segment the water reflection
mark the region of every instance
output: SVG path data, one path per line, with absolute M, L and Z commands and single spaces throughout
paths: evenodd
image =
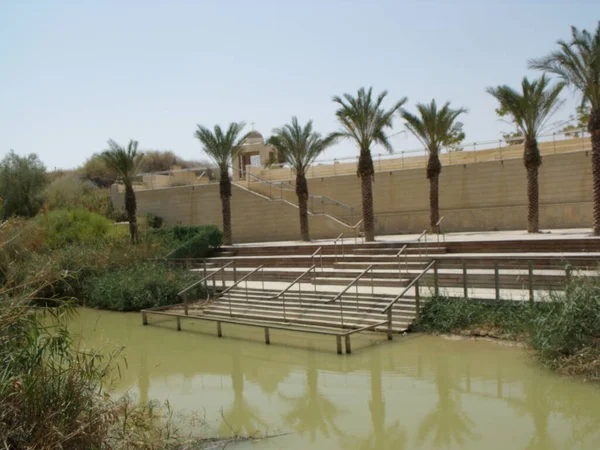
M 227 338 L 219 339 L 184 322 L 184 332 L 177 333 L 169 321 L 164 328 L 139 326 L 139 316 L 93 312 L 84 313 L 72 323 L 90 346 L 106 348 L 106 337 L 116 346 L 125 345 L 129 368 L 123 368 L 118 392 L 137 386 L 140 399 L 169 400 L 174 409 L 207 412 L 214 434 L 249 433 L 269 431 L 289 433 L 280 440 L 255 444 L 257 448 L 424 449 L 487 449 L 550 450 L 568 448 L 598 450 L 600 444 L 600 388 L 552 376 L 534 368 L 521 350 L 482 342 L 455 342 L 429 336 L 406 338 L 356 351 L 352 356 L 339 356 L 330 351 L 331 341 L 322 345 L 329 350 L 322 352 Z M 277 336 L 277 343 L 285 344 L 284 336 Z
M 370 387 L 371 397 L 369 403 L 369 408 L 372 424 L 372 431 L 366 438 L 362 439 L 354 437 L 344 439 L 343 448 L 351 449 L 368 450 L 372 449 L 393 450 L 402 450 L 407 448 L 407 435 L 405 430 L 400 424 L 399 419 L 387 426 L 385 425 L 386 419 L 386 410 L 383 396 L 382 381 L 382 366 L 381 355 L 379 351 L 373 349 L 370 359 Z
M 265 428 L 265 423 L 259 416 L 255 409 L 244 397 L 244 374 L 242 368 L 240 350 L 238 346 L 231 355 L 232 361 L 231 377 L 234 396 L 233 403 L 228 410 L 223 412 L 223 419 L 219 431 L 221 436 L 234 435 L 256 435 L 257 432 Z
M 283 416 L 284 421 L 289 427 L 302 435 L 307 434 L 311 442 L 315 442 L 318 431 L 325 437 L 329 437 L 332 431 L 335 435 L 342 435 L 342 431 L 337 427 L 335 422 L 342 410 L 318 390 L 318 373 L 314 353 L 310 353 L 307 358 L 306 371 L 306 390 L 303 396 L 297 397 L 289 397 L 282 393 L 278 395 L 287 402 L 291 407 Z

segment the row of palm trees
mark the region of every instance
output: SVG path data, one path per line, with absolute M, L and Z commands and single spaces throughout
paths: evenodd
M 442 168 L 439 156 L 442 150 L 464 139 L 463 124 L 456 119 L 468 111 L 464 108 L 451 108 L 449 101 L 440 108 L 434 100 L 427 104 L 416 104 L 416 115 L 402 108 L 408 99 L 402 98 L 387 109 L 382 106 L 387 90 L 374 97 L 372 88 L 360 88 L 355 96 L 348 94 L 332 97 L 339 107 L 335 113 L 341 129 L 324 137 L 314 130 L 311 120 L 302 126 L 294 116 L 291 123 L 275 129 L 268 143 L 276 148 L 281 159 L 295 171 L 302 240 L 310 240 L 307 202 L 309 193 L 306 178 L 306 170 L 320 154 L 340 139 L 349 139 L 355 142 L 359 150 L 357 174 L 361 181 L 363 227 L 366 241 L 374 241 L 373 183 L 374 169 L 371 150 L 374 145 L 380 145 L 391 152 L 392 148 L 385 131 L 392 128 L 393 117 L 397 114 L 403 119 L 407 130 L 419 139 L 429 153 L 426 175 L 430 182 L 430 225 L 432 232 L 439 232 L 439 178 Z M 531 81 L 524 77 L 519 91 L 505 85 L 487 88 L 487 92 L 497 99 L 500 113 L 510 118 L 524 138 L 524 163 L 527 175 L 528 209 L 528 232 L 539 232 L 539 202 L 538 171 L 542 162 L 537 140 L 548 120 L 564 102 L 558 98 L 564 87 L 569 86 L 581 95 L 582 104 L 591 106 L 588 127 L 592 143 L 593 193 L 593 235 L 600 235 L 600 21 L 594 34 L 572 27 L 571 41 L 558 41 L 558 49 L 545 57 L 529 61 L 529 67 L 545 72 L 540 79 Z M 217 124 L 212 131 L 200 124 L 195 134 L 206 152 L 218 166 L 221 172 L 220 187 L 225 245 L 231 245 L 232 241 L 230 200 L 231 194 L 231 180 L 229 174 L 231 163 L 237 156 L 247 135 L 242 135 L 244 123 L 232 123 L 225 132 Z M 121 173 L 126 187 L 125 201 L 130 223 L 132 242 L 136 242 L 135 199 L 132 188 L 127 185 L 126 169 L 136 167 L 133 162 L 125 162 L 128 156 L 135 157 L 131 141 L 127 149 L 121 148 L 111 141 L 104 158 Z M 553 85 L 546 73 L 557 75 L 559 81 Z

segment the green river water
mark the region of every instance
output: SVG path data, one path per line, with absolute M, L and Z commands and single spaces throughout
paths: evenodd
M 205 434 L 229 436 L 232 429 L 239 434 L 265 433 L 286 435 L 253 443 L 239 444 L 236 448 L 271 449 L 470 449 L 507 450 L 600 449 L 600 386 L 573 381 L 555 376 L 539 369 L 523 349 L 481 341 L 454 340 L 424 335 L 408 335 L 389 342 L 381 335 L 366 335 L 353 338 L 353 355 L 336 355 L 334 338 L 271 331 L 271 346 L 264 345 L 262 330 L 223 325 L 224 338 L 216 338 L 216 324 L 183 320 L 183 332 L 176 332 L 174 319 L 158 321 L 151 317 L 151 326 L 142 326 L 140 314 L 118 313 L 81 310 L 71 323 L 71 329 L 82 336 L 84 345 L 107 350 L 124 345 L 127 365 L 113 387 L 116 394 L 129 392 L 141 399 L 168 400 L 176 411 L 201 416 L 206 422 Z

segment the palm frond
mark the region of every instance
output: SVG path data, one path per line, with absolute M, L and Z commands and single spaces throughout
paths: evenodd
M 386 128 L 392 128 L 392 120 L 394 115 L 408 99 L 403 98 L 397 102 L 389 109 L 385 109 L 381 106 L 388 93 L 384 90 L 373 100 L 373 88 L 366 89 L 362 86 L 357 92 L 356 98 L 346 92 L 342 97 L 334 96 L 332 100 L 341 107 L 335 112 L 342 129 L 333 134 L 338 138 L 348 138 L 354 140 L 361 149 L 369 149 L 374 144 L 379 144 L 391 152 L 392 148 L 384 132 Z
M 109 148 L 100 154 L 102 158 L 108 166 L 115 170 L 118 175 L 122 180 L 125 185 L 131 185 L 134 178 L 139 172 L 143 157 L 143 153 L 138 152 L 138 142 L 134 140 L 130 140 L 126 148 L 118 144 L 115 140 L 109 139 L 108 144 Z
M 457 121 L 458 116 L 469 111 L 465 108 L 454 109 L 450 107 L 450 102 L 446 102 L 439 110 L 436 101 L 432 100 L 429 104 L 424 104 L 420 103 L 416 105 L 418 114 L 413 114 L 404 109 L 401 109 L 400 115 L 405 121 L 405 126 L 424 146 L 430 154 L 439 154 L 443 148 L 455 143 L 457 136 L 462 135 L 462 123 Z
M 313 163 L 316 158 L 320 155 L 328 148 L 333 145 L 338 137 L 336 134 L 330 134 L 325 137 L 313 130 L 313 124 L 312 119 L 303 126 L 299 123 L 297 117 L 292 117 L 291 123 L 279 128 L 273 129 L 273 135 L 268 142 L 276 148 L 281 158 L 300 175 L 304 175 L 309 166 Z
M 530 68 L 557 75 L 565 83 L 582 94 L 582 103 L 589 103 L 595 109 L 600 109 L 600 20 L 593 35 L 586 30 L 579 31 L 575 26 L 571 28 L 571 42 L 557 41 L 559 49 L 542 58 L 529 60 L 528 64 Z
M 203 150 L 216 164 L 220 168 L 221 172 L 227 172 L 233 159 L 236 158 L 242 147 L 243 142 L 247 138 L 248 134 L 246 134 L 240 138 L 240 134 L 245 126 L 245 122 L 232 122 L 225 132 L 219 125 L 214 125 L 214 131 L 199 124 L 194 136 L 200 141 Z
M 494 88 L 490 87 L 486 91 L 491 95 L 496 98 L 500 106 L 500 110 L 505 112 L 510 116 L 517 127 L 523 134 L 526 139 L 536 139 L 542 132 L 547 122 L 564 102 L 558 98 L 565 85 L 564 81 L 557 83 L 553 86 L 550 85 L 551 81 L 544 75 L 539 80 L 529 81 L 526 76 L 522 81 L 520 93 L 507 85 L 498 86 Z

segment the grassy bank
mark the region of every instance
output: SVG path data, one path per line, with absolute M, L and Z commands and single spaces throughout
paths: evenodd
M 20 293 L 21 286 L 34 283 L 36 290 L 35 302 L 49 305 L 57 299 L 70 298 L 85 306 L 127 311 L 178 303 L 177 292 L 198 279 L 182 267 L 169 263 L 165 256 L 181 258 L 188 257 L 199 258 L 207 255 L 221 244 L 222 234 L 215 226 L 183 226 L 155 228 L 149 225 L 150 221 L 141 221 L 140 228 L 141 243 L 137 245 L 130 245 L 127 226 L 116 224 L 105 217 L 85 210 L 56 210 L 29 220 L 14 219 L 4 224 L 0 230 L 0 240 L 3 244 L 0 254 L 0 285 Z M 200 289 L 195 294 L 199 296 L 203 295 Z
M 573 279 L 564 293 L 551 295 L 549 301 L 536 303 L 507 301 L 497 302 L 472 301 L 460 298 L 434 297 L 424 307 L 420 316 L 412 328 L 418 331 L 441 333 L 453 333 L 480 336 L 489 336 L 523 342 L 529 345 L 538 359 L 546 366 L 562 374 L 582 376 L 591 380 L 600 381 L 600 282 L 590 279 Z

